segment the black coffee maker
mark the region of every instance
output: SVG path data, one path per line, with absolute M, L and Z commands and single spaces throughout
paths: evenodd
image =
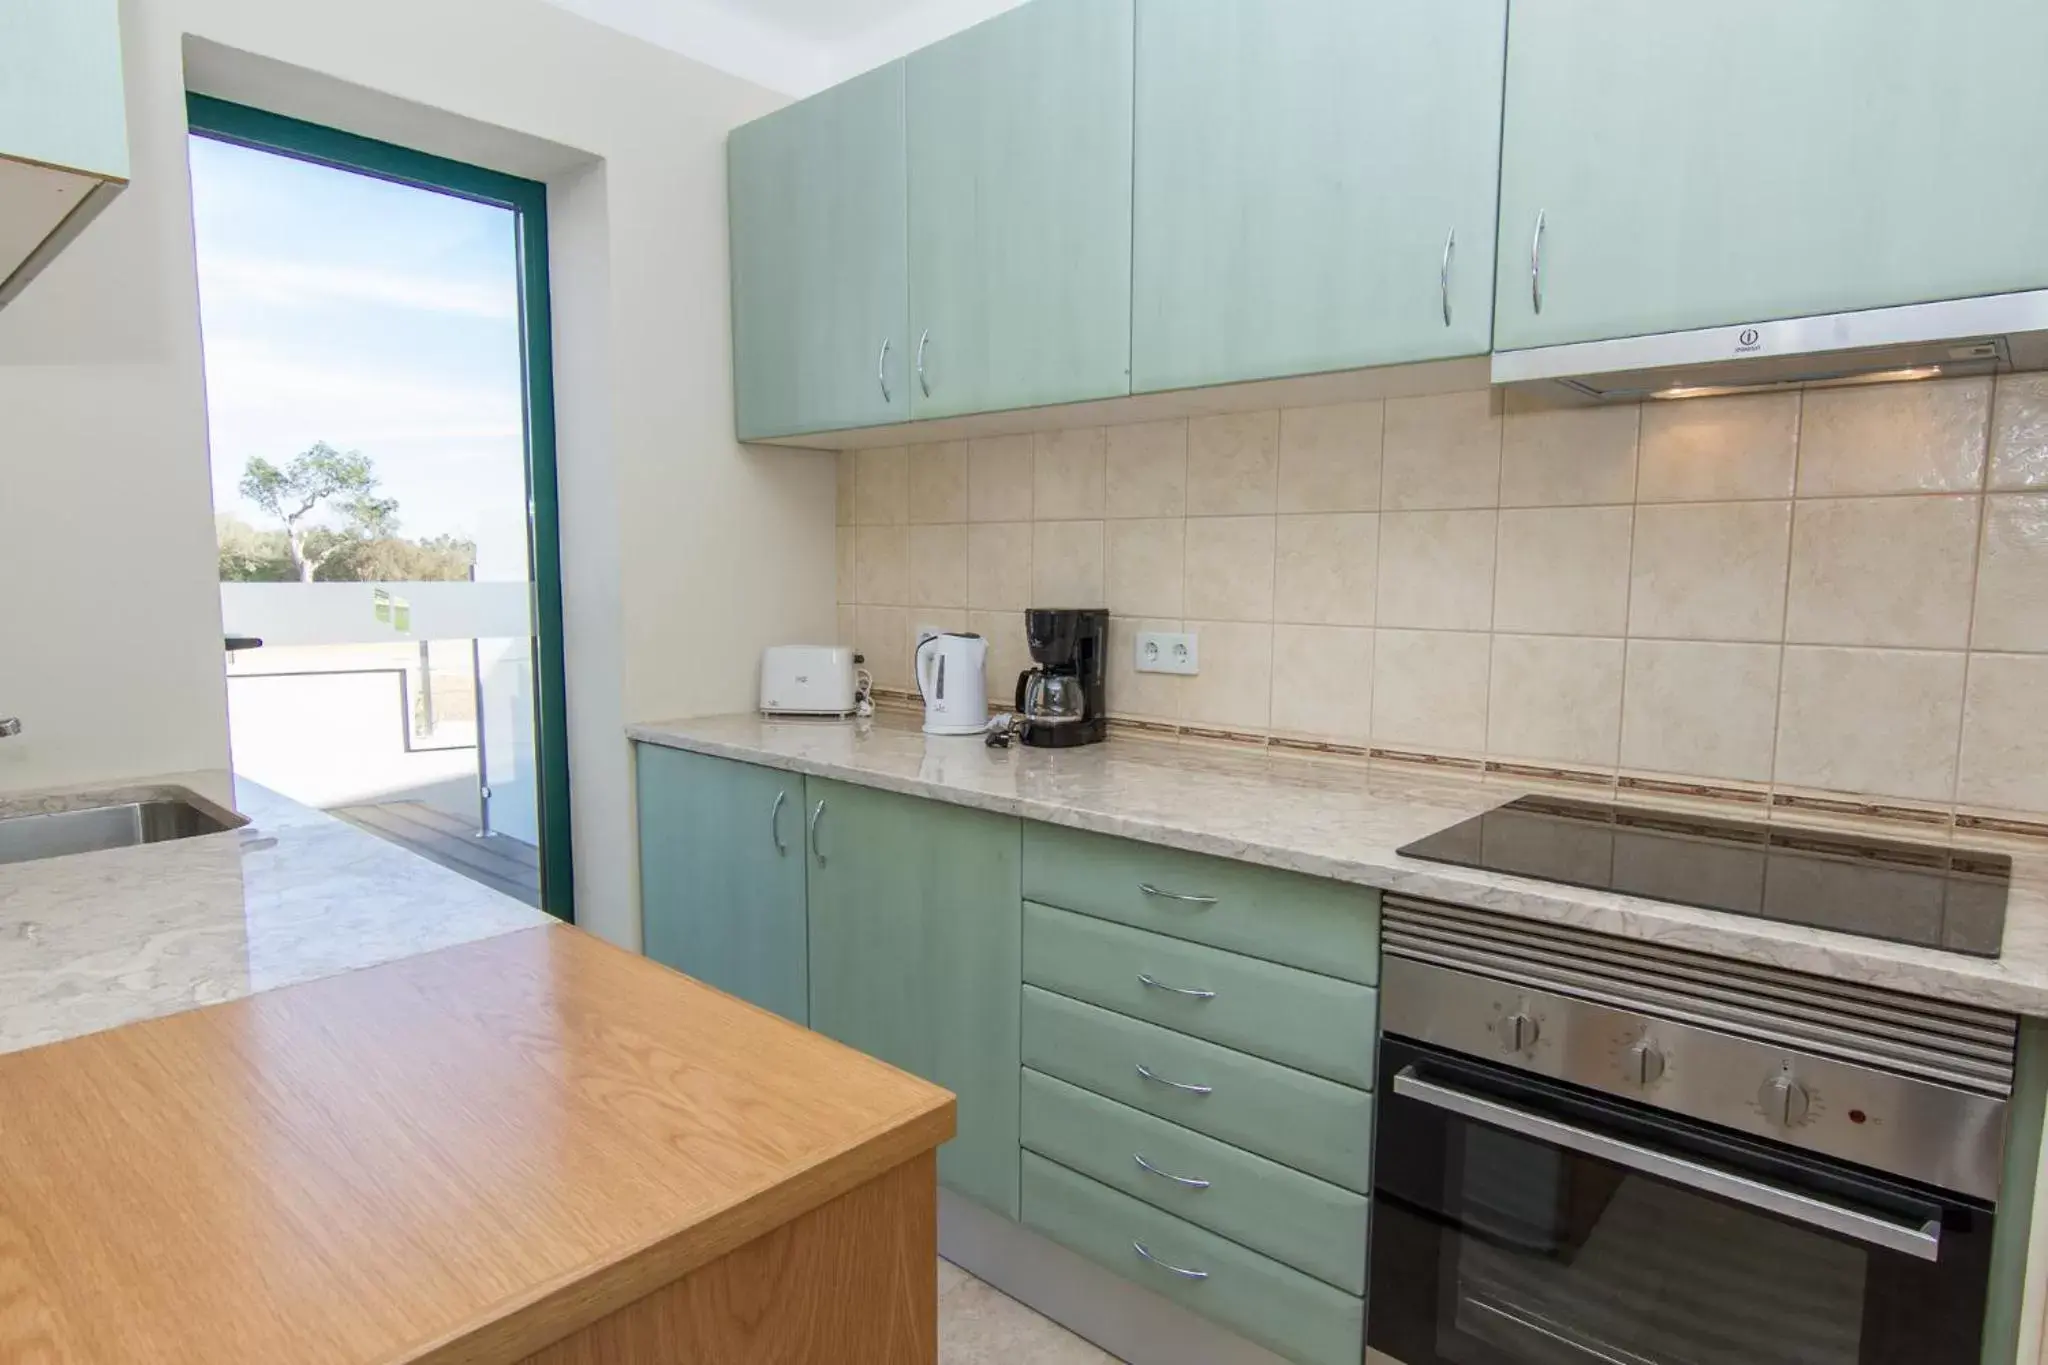
M 1015 698 L 1016 714 L 1008 727 L 991 731 L 990 744 L 1004 745 L 1012 734 L 1033 747 L 1068 747 L 1102 741 L 1107 736 L 1106 673 L 1108 612 L 1101 609 L 1030 609 L 1025 613 L 1027 644 L 1038 666 L 1019 674 Z

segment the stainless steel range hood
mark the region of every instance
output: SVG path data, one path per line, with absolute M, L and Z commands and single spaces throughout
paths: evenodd
M 1984 374 L 2007 370 L 2048 368 L 2048 290 L 2044 290 L 1493 353 L 1490 371 L 1494 384 L 1551 389 L 1555 396 L 1602 402 L 1628 402 L 1648 398 L 1681 398 L 1791 387 Z

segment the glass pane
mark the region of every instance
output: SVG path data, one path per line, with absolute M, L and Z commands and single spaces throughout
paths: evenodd
M 1459 1340 L 1485 1342 L 1521 1365 L 1858 1365 L 1869 1257 L 1849 1244 L 1766 1215 L 1491 1129 L 1465 1124 L 1458 1208 L 1468 1232 L 1448 1242 L 1454 1304 L 1445 1355 L 1478 1361 Z
M 506 894 L 537 902 L 538 832 L 530 563 L 517 219 L 511 209 L 197 136 L 189 144 L 224 625 L 229 636 L 263 642 L 229 655 L 230 736 L 236 773 L 343 819 Z

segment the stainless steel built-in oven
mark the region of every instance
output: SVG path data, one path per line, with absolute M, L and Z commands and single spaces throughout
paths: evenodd
M 1388 898 L 1367 1361 L 1403 1365 L 1978 1365 L 2016 1020 L 1557 928 L 1517 925 L 1510 934 L 1484 914 Z

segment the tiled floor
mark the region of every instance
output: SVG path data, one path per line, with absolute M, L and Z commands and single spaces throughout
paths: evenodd
M 940 1365 L 1115 1365 L 1116 1359 L 989 1285 L 942 1259 L 938 1263 Z

